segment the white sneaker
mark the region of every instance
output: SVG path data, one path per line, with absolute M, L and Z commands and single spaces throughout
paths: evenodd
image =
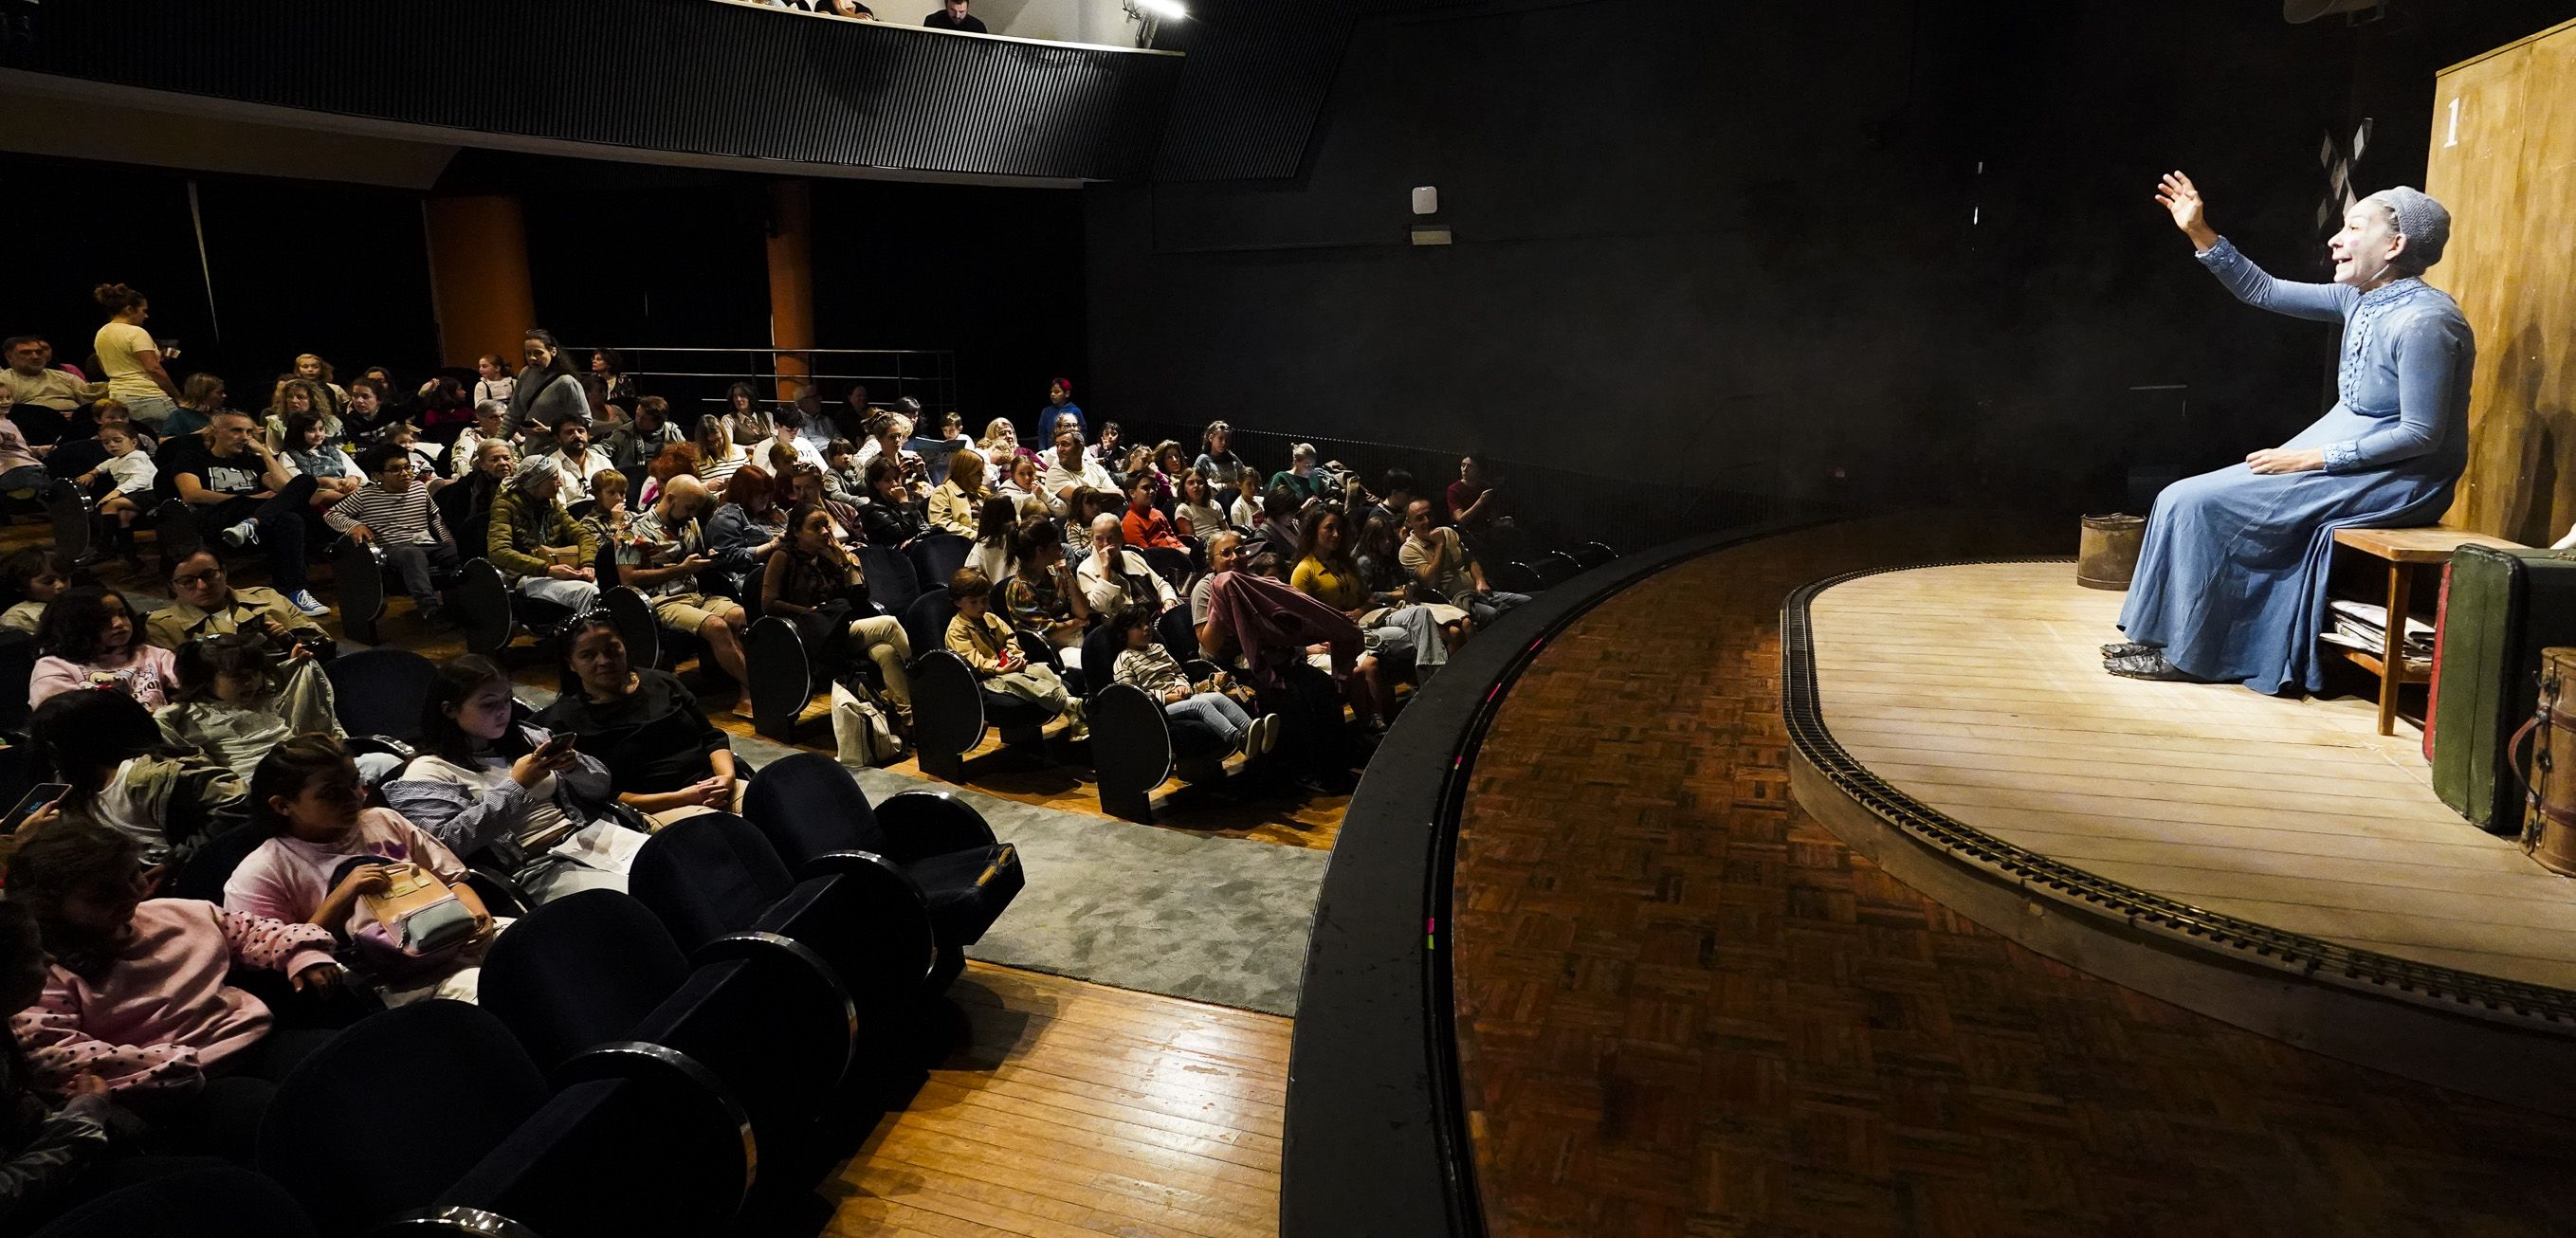
M 218 536 L 226 545 L 236 549 L 258 544 L 258 530 L 255 520 L 245 520 L 223 530 Z
M 307 590 L 298 590 L 286 595 L 286 600 L 300 612 L 309 617 L 320 618 L 330 614 L 330 608 L 320 602 Z
M 1275 713 L 1265 715 L 1255 721 L 1255 729 L 1258 735 L 1258 751 L 1262 754 L 1267 754 L 1273 751 L 1277 746 L 1284 723 L 1281 716 Z

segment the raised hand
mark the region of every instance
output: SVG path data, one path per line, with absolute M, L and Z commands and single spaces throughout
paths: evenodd
M 2154 199 L 2169 212 L 2176 227 L 2190 237 L 2198 248 L 2205 249 L 2217 241 L 2217 234 L 2207 223 L 2202 195 L 2187 175 L 2177 170 L 2162 175 Z

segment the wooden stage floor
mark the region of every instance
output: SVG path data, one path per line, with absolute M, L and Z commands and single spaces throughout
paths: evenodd
M 1890 878 L 1791 801 L 1780 687 L 1779 608 L 1786 594 L 1820 578 L 1876 566 L 2071 550 L 2072 521 L 2020 537 L 2011 528 L 1912 518 L 1786 535 L 1692 561 L 1614 598 L 1550 642 L 1503 701 L 1471 774 L 1454 892 L 1455 998 L 1480 1197 L 1491 1234 L 1676 1238 L 1727 1235 L 2118 1235 L 2122 1236 L 2576 1234 L 2576 1123 L 2398 1078 L 2242 1030 L 2065 967 L 1985 930 Z
M 2114 625 L 2124 594 L 2079 588 L 2069 563 L 1986 563 L 1918 568 L 1857 578 L 1818 592 L 1809 610 L 1818 692 L 1827 729 L 1862 766 L 1921 803 L 1992 836 L 2121 883 L 2257 923 L 2402 958 L 2520 981 L 2576 989 L 2576 885 L 2532 862 L 2515 842 L 2477 831 L 2433 796 L 2418 733 L 2378 736 L 2373 703 L 2357 698 L 2287 701 L 2228 685 L 2157 683 L 2115 678 L 2101 671 L 2100 644 L 2121 639 Z

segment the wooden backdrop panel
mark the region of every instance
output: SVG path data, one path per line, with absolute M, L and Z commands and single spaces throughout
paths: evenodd
M 2472 386 L 2470 462 L 2448 521 L 2534 545 L 2555 541 L 2576 519 L 2576 249 L 2566 238 L 2576 226 L 2576 23 L 2571 21 L 2437 74 L 2437 93 L 2426 189 L 2453 211 L 2454 237 L 2432 279 L 2458 298 L 2476 333 L 2479 355 Z

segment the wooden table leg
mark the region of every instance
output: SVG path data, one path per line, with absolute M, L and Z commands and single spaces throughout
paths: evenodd
M 2382 656 L 2382 683 L 2379 697 L 2378 734 L 2392 735 L 2401 691 L 2406 679 L 2404 652 L 2406 628 L 2412 597 L 2412 564 L 2400 561 L 2390 564 Z

